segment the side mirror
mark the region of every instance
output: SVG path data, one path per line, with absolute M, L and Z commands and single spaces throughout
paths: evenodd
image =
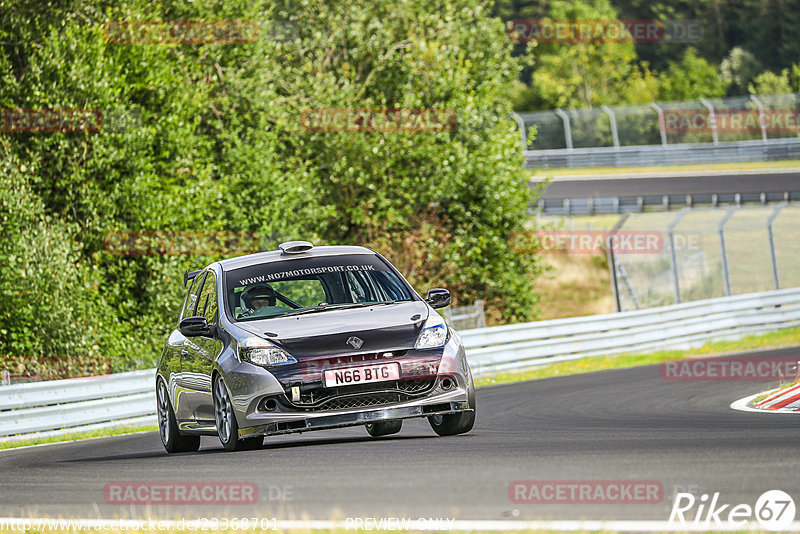
M 434 309 L 442 308 L 450 305 L 451 297 L 448 290 L 440 288 L 433 288 L 428 291 L 426 298 L 426 302 Z
M 191 317 L 188 317 L 181 320 L 179 326 L 179 331 L 186 337 L 196 337 L 201 336 L 208 337 L 212 337 L 214 327 L 209 325 L 207 319 L 201 316 L 195 316 Z

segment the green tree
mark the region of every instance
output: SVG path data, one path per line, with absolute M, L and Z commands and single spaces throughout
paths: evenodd
M 666 101 L 685 100 L 703 97 L 709 98 L 725 96 L 726 84 L 720 77 L 716 68 L 703 58 L 698 56 L 694 48 L 688 48 L 680 62 L 670 63 L 666 71 L 659 74 L 659 86 L 658 99 Z
M 642 95 L 632 94 L 629 89 L 632 85 L 652 87 L 653 83 L 648 71 L 638 66 L 635 48 L 633 42 L 606 42 L 598 37 L 589 42 L 561 42 L 540 44 L 535 50 L 536 64 L 531 80 L 531 91 L 538 99 L 539 108 L 587 107 L 630 102 L 638 103 Z M 601 0 L 568 2 L 561 0 L 556 0 L 550 5 L 549 18 L 553 20 L 587 20 L 592 21 L 617 20 L 617 12 L 607 0 Z
M 533 257 L 510 250 L 509 238 L 522 228 L 531 198 L 521 166 L 519 135 L 502 91 L 516 77 L 521 64 L 511 58 L 511 43 L 502 22 L 489 16 L 487 5 L 469 0 L 441 1 L 423 6 L 412 3 L 387 5 L 361 0 L 337 7 L 320 0 L 305 0 L 286 4 L 274 13 L 297 29 L 297 39 L 279 43 L 281 92 L 287 103 L 285 115 L 277 119 L 287 171 L 302 178 L 309 200 L 301 217 L 317 222 L 312 226 L 326 242 L 371 243 L 401 267 L 420 291 L 432 285 L 449 285 L 459 303 L 483 297 L 506 321 L 529 318 L 537 298 L 530 282 L 538 267 Z M 347 132 L 316 132 L 305 130 L 301 124 L 303 110 L 316 109 L 419 109 L 452 110 L 457 124 L 453 131 Z
M 741 47 L 734 47 L 730 52 L 726 58 L 720 63 L 720 76 L 728 85 L 728 92 L 733 95 L 741 95 L 745 94 L 749 83 L 763 70 L 763 66 L 752 53 Z

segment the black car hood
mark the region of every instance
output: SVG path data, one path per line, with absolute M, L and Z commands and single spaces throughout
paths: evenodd
M 295 316 L 267 319 L 237 324 L 242 328 L 279 346 L 296 358 L 314 357 L 413 349 L 429 311 L 428 305 L 420 300 L 393 304 L 351 309 L 334 310 Z M 346 342 L 352 337 L 360 338 L 362 346 L 355 348 Z

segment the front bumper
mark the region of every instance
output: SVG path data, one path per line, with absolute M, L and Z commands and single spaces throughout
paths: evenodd
M 420 375 L 423 380 L 431 382 L 431 387 L 420 387 L 417 392 L 406 392 L 395 399 L 386 398 L 377 403 L 321 403 L 317 408 L 292 402 L 286 386 L 291 383 L 285 374 L 277 376 L 260 367 L 231 358 L 223 362 L 220 370 L 230 391 L 235 414 L 239 428 L 246 432 L 252 427 L 265 427 L 266 431 L 279 433 L 290 427 L 295 431 L 308 430 L 316 424 L 310 422 L 335 417 L 353 418 L 353 424 L 363 424 L 358 415 L 380 413 L 389 409 L 404 408 L 434 404 L 468 402 L 469 394 L 473 387 L 463 345 L 455 331 L 443 348 L 429 351 L 409 351 L 409 355 L 396 359 L 402 362 L 401 378 L 408 378 L 405 374 L 408 364 L 424 363 L 432 358 L 439 362 L 435 375 Z M 323 369 L 306 366 L 301 378 L 307 385 L 310 380 L 319 381 Z M 279 405 L 267 410 L 265 403 L 269 399 L 275 399 Z M 447 389 L 442 384 L 447 377 L 452 382 Z M 406 416 L 425 416 L 424 412 Z M 341 398 L 349 396 L 343 393 Z
M 294 415 L 291 420 L 277 421 L 239 429 L 239 439 L 263 435 L 267 436 L 354 426 L 384 421 L 422 417 L 428 417 L 433 415 L 469 412 L 473 411 L 466 400 L 445 400 L 437 397 L 425 399 L 425 402 L 416 401 L 412 404 L 383 407 L 349 412 L 313 414 L 313 417 L 298 419 Z

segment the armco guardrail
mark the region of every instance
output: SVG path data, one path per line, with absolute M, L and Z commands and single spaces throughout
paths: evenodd
M 64 431 L 77 431 L 129 424 L 155 424 L 155 396 L 154 387 L 155 369 L 92 377 L 18 384 L 0 388 L 0 436 L 39 433 L 47 435 Z
M 667 211 L 687 207 L 721 207 L 751 205 L 767 205 L 800 201 L 800 184 L 798 184 L 795 191 L 756 193 L 704 193 L 637 196 L 597 197 L 582 198 L 578 197 L 558 199 L 539 199 L 532 213 L 538 212 L 545 215 L 584 215 L 634 213 L 640 213 L 648 211 Z
M 726 339 L 800 325 L 800 287 L 692 302 L 638 311 L 509 325 L 461 331 L 473 373 L 477 376 L 505 370 L 520 369 L 583 357 L 686 347 L 715 339 Z M 96 377 L 14 385 L 0 388 L 0 436 L 21 435 L 102 427 L 134 422 L 155 424 L 154 369 Z
M 733 141 L 729 142 L 663 145 L 649 145 L 560 149 L 524 150 L 526 168 L 568 168 L 653 166 L 712 163 L 727 163 L 800 159 L 800 138 L 785 138 L 781 139 Z
M 704 300 L 637 311 L 509 325 L 464 331 L 462 335 L 474 375 L 479 376 L 501 371 L 520 369 L 561 361 L 591 356 L 639 352 L 668 348 L 686 348 L 712 340 L 737 338 L 743 335 L 769 331 L 800 325 L 800 288 L 789 289 Z

